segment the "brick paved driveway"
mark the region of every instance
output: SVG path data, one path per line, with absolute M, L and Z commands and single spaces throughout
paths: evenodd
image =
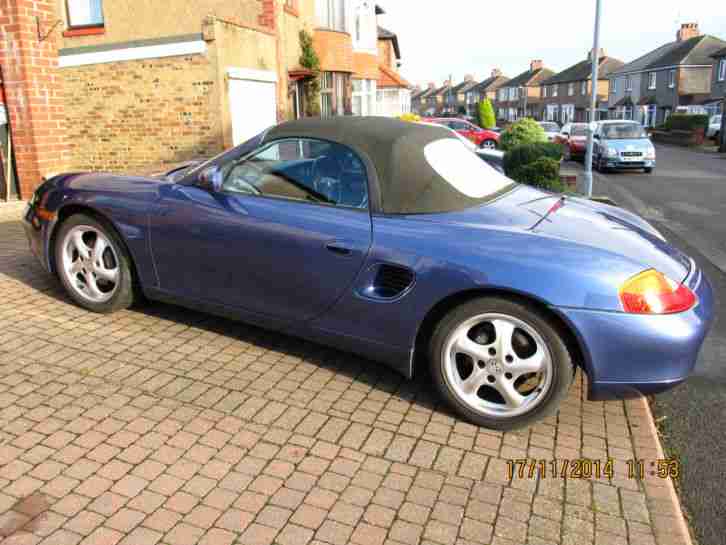
M 93 315 L 69 303 L 56 281 L 44 273 L 29 252 L 18 218 L 20 207 L 0 204 L 0 542 L 4 545 L 41 543 L 45 545 L 262 544 L 491 544 L 504 545 L 685 543 L 680 512 L 671 500 L 672 488 L 668 481 L 627 479 L 625 461 L 632 458 L 656 459 L 660 456 L 648 410 L 642 401 L 599 403 L 583 402 L 580 379 L 558 415 L 523 433 L 494 433 L 458 421 L 438 403 L 426 381 L 408 382 L 377 364 L 302 341 L 174 307 L 155 304 L 109 316 Z M 506 460 L 564 458 L 616 458 L 615 480 L 507 479 Z

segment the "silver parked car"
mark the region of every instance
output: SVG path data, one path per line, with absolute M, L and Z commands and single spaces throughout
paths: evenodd
M 656 165 L 656 150 L 643 126 L 636 121 L 624 120 L 599 121 L 594 136 L 594 144 L 593 165 L 599 172 L 605 172 L 609 170 L 642 169 L 647 173 L 651 173 Z
M 722 124 L 722 117 L 721 113 L 716 115 L 713 115 L 710 119 L 708 128 L 706 134 L 706 138 L 711 138 L 717 141 L 719 140 L 720 132 Z

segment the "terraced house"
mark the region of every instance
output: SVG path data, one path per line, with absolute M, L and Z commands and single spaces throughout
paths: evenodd
M 711 95 L 705 103 L 705 108 L 708 114 L 712 115 L 724 113 L 724 100 L 726 100 L 726 46 L 713 54 L 712 57 L 714 60 L 713 66 Z
M 530 64 L 530 69 L 509 80 L 498 89 L 495 107 L 498 119 L 511 122 L 523 117 L 529 117 L 541 120 L 541 108 L 540 85 L 543 81 L 553 76 L 555 72 L 545 67 L 542 60 L 533 60 Z
M 543 119 L 547 121 L 555 121 L 562 124 L 574 121 L 588 121 L 590 117 L 590 104 L 592 88 L 591 76 L 592 68 L 592 52 L 589 52 L 586 59 L 566 69 L 543 81 L 540 86 Z M 605 51 L 601 49 L 598 56 L 597 107 L 598 112 L 597 119 L 607 119 L 608 109 L 609 85 L 608 75 L 625 64 L 621 61 L 606 55 Z
M 465 100 L 466 104 L 467 115 L 476 116 L 477 114 L 476 110 L 480 101 L 488 97 L 493 103 L 496 99 L 496 91 L 510 79 L 504 76 L 499 69 L 493 69 L 491 73 L 490 77 L 480 82 L 466 91 L 466 96 Z
M 608 104 L 611 119 L 635 119 L 647 126 L 654 126 L 662 123 L 677 109 L 688 111 L 701 111 L 711 98 L 714 55 L 726 46 L 726 42 L 716 37 L 701 34 L 697 23 L 686 23 L 678 30 L 675 41 L 667 43 L 631 62 L 610 74 L 609 99 Z
M 44 175 L 69 169 L 125 171 L 152 165 L 209 156 L 241 142 L 279 121 L 305 115 L 307 100 L 316 100 L 322 115 L 374 114 L 379 111 L 377 86 L 380 79 L 406 87 L 389 60 L 382 76 L 377 17 L 384 11 L 371 0 L 176 0 L 167 3 L 129 0 L 0 0 L 0 140 L 2 147 L 0 198 L 27 197 Z M 321 66 L 319 99 L 306 98 L 304 83 L 316 74 L 300 65 L 302 30 L 310 35 Z

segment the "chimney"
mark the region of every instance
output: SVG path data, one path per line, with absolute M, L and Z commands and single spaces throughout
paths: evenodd
M 493 78 L 497 78 L 501 76 L 502 74 L 501 70 L 497 68 L 494 68 L 491 73 L 491 77 Z
M 606 52 L 604 48 L 600 48 L 598 52 L 598 59 L 600 59 L 606 56 Z M 592 51 L 591 49 L 588 53 L 587 57 L 588 61 L 592 61 Z
M 468 75 L 465 75 L 464 80 L 465 82 L 469 83 L 474 81 L 474 79 L 473 75 L 469 74 L 466 74 Z
M 682 42 L 692 38 L 700 36 L 701 34 L 698 23 L 685 23 L 681 25 L 681 29 L 677 32 L 676 37 L 678 42 Z
M 434 82 L 430 82 L 428 85 L 428 89 L 432 90 L 436 88 L 436 84 Z
M 543 68 L 543 61 L 541 60 L 532 60 L 530 66 L 530 70 L 533 71 Z

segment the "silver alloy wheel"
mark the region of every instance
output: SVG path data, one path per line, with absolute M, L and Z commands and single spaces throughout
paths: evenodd
M 487 140 L 482 143 L 482 147 L 483 149 L 494 150 L 496 149 L 496 143 L 492 140 Z
M 72 228 L 65 236 L 62 246 L 62 271 L 68 283 L 76 294 L 93 303 L 102 303 L 111 299 L 118 288 L 120 271 L 118 258 L 112 245 L 104 233 L 94 227 L 85 225 L 79 225 Z
M 452 393 L 469 408 L 487 417 L 500 418 L 511 418 L 530 411 L 543 401 L 552 384 L 553 366 L 551 354 L 542 336 L 528 324 L 512 316 L 492 313 L 479 315 L 466 320 L 452 331 L 443 346 L 442 358 L 445 379 Z M 477 328 L 486 330 L 488 337 L 485 344 L 472 339 L 472 332 L 476 333 Z M 518 342 L 514 343 L 514 333 L 518 333 Z M 523 352 L 522 340 L 526 341 Z

